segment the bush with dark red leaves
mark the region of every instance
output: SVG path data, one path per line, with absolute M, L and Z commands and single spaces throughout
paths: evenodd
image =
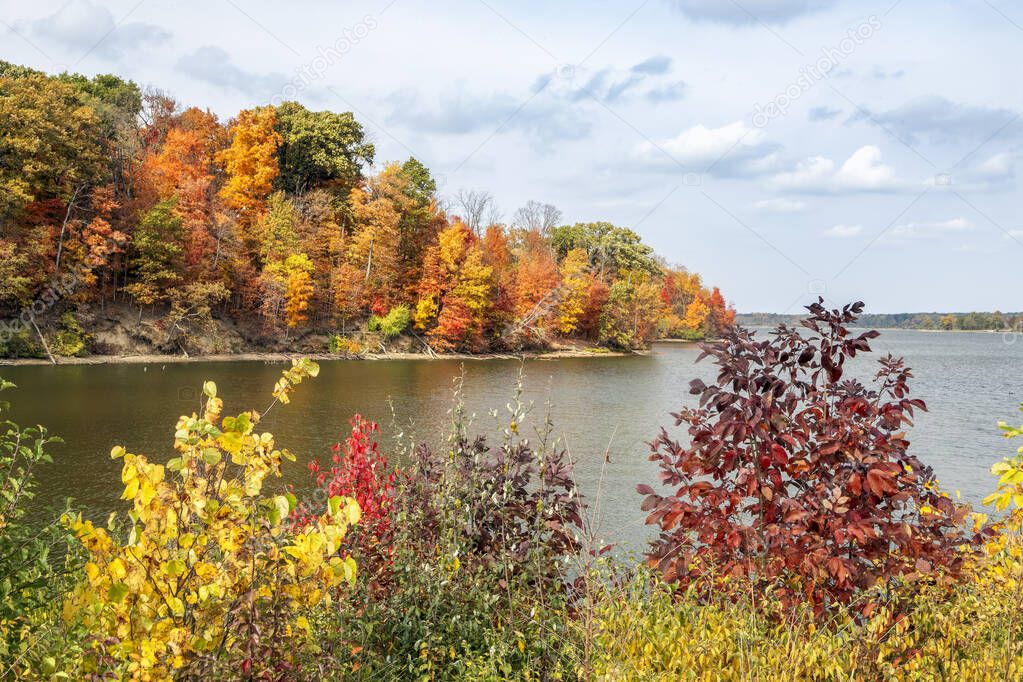
M 863 308 L 862 302 L 829 311 L 820 299 L 797 329 L 782 325 L 763 339 L 747 329 L 735 327 L 718 342 L 704 345 L 701 358 L 710 357 L 719 370 L 713 385 L 693 380 L 690 392 L 699 397 L 699 406 L 675 413 L 676 426 L 686 424 L 689 438 L 684 445 L 663 430 L 653 443 L 650 459 L 659 463 L 661 483 L 671 490 L 663 495 L 647 484 L 638 486 L 649 523 L 661 529 L 648 551 L 648 561 L 669 581 L 686 585 L 714 576 L 776 590 L 787 602 L 810 601 L 819 609 L 833 602 L 847 603 L 866 590 L 898 580 L 932 579 L 957 572 L 964 558 L 958 547 L 968 540 L 962 528 L 966 509 L 941 492 L 932 470 L 911 453 L 905 430 L 917 410 L 927 410 L 923 401 L 909 396 L 910 371 L 899 357 L 880 357 L 876 374 L 867 385 L 847 376 L 848 361 L 868 351 L 877 331 L 854 333 L 850 328 Z

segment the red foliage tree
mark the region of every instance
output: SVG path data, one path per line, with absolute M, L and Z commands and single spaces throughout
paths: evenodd
M 869 341 L 879 335 L 875 330 L 853 336 L 848 328 L 864 307 L 860 302 L 829 312 L 820 302 L 810 305 L 803 332 L 781 326 L 766 340 L 757 340 L 752 332 L 738 327 L 729 331 L 720 343 L 706 344 L 702 357 L 711 356 L 719 369 L 715 385 L 693 380 L 690 393 L 700 396 L 700 407 L 676 413 L 676 425 L 687 424 L 691 443 L 685 447 L 663 430 L 652 444 L 651 460 L 659 462 L 662 482 L 674 489 L 669 495 L 658 494 L 649 485 L 639 485 L 648 522 L 661 530 L 648 551 L 648 560 L 670 581 L 686 584 L 709 575 L 744 577 L 760 586 L 775 585 L 790 603 L 805 597 L 820 608 L 832 601 L 848 602 L 861 591 L 895 577 L 913 578 L 945 569 L 955 573 L 963 559 L 956 547 L 966 541 L 961 526 L 966 510 L 939 490 L 932 470 L 911 453 L 903 429 L 925 402 L 907 397 L 910 372 L 901 359 L 885 356 L 870 388 L 853 379 L 843 379 L 846 361 L 870 350 Z
M 710 319 L 713 332 L 716 337 L 735 325 L 736 310 L 732 307 L 728 306 L 718 287 L 714 286 L 706 302 L 710 310 Z

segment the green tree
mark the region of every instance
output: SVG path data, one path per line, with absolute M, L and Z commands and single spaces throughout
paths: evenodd
M 427 207 L 437 191 L 437 185 L 428 168 L 415 158 L 411 157 L 401 165 L 401 173 L 407 181 L 404 193 L 421 207 Z
M 170 199 L 158 203 L 145 213 L 134 234 L 131 251 L 135 281 L 124 288 L 133 296 L 140 307 L 153 304 L 165 299 L 171 287 L 179 283 L 180 273 L 181 240 L 183 236 L 183 219 L 175 212 L 176 200 Z
M 285 102 L 276 107 L 277 115 L 276 129 L 282 140 L 277 152 L 280 170 L 276 185 L 290 192 L 300 193 L 323 185 L 337 185 L 344 196 L 358 183 L 364 165 L 372 164 L 375 151 L 374 146 L 366 141 L 363 129 L 350 112 L 337 113 L 328 111 L 318 112 L 310 111 L 296 102 Z
M 660 274 L 661 266 L 657 260 L 651 247 L 642 243 L 640 236 L 630 229 L 619 227 L 607 222 L 592 222 L 556 227 L 551 232 L 551 243 L 561 261 L 572 249 L 584 249 L 588 255 L 590 263 L 601 276 L 610 279 L 616 278 L 625 271 L 643 271 L 653 275 Z
M 278 260 L 283 260 L 298 248 L 299 239 L 296 230 L 296 225 L 298 218 L 294 203 L 282 192 L 278 191 L 270 195 L 267 205 L 267 213 L 262 219 L 257 229 L 259 255 L 263 264 Z

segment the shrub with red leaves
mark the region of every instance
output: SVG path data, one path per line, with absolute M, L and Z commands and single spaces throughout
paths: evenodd
M 700 359 L 710 356 L 719 369 L 714 385 L 694 380 L 690 392 L 700 397 L 699 407 L 674 414 L 676 425 L 687 424 L 690 443 L 684 446 L 663 431 L 652 444 L 651 460 L 659 462 L 661 482 L 674 490 L 663 496 L 647 485 L 638 486 L 649 523 L 661 529 L 648 552 L 648 560 L 668 581 L 686 584 L 711 576 L 742 577 L 761 587 L 774 586 L 788 603 L 806 599 L 820 608 L 834 601 L 847 603 L 862 591 L 895 578 L 911 579 L 958 571 L 964 555 L 956 547 L 967 541 L 962 528 L 966 510 L 939 490 L 932 470 L 911 453 L 904 429 L 916 410 L 926 410 L 923 400 L 908 398 L 911 373 L 902 360 L 889 356 L 879 359 L 879 370 L 870 386 L 844 377 L 846 361 L 870 350 L 869 341 L 880 335 L 876 330 L 854 335 L 849 328 L 863 308 L 862 302 L 828 311 L 821 300 L 810 307 L 801 332 L 783 325 L 762 341 L 744 327 L 731 329 L 720 342 L 704 345 Z
M 371 582 L 379 581 L 392 553 L 390 545 L 395 485 L 398 473 L 380 452 L 375 438 L 380 427 L 356 414 L 350 421 L 352 430 L 343 447 L 339 442 L 332 446 L 331 465 L 325 470 L 318 460 L 310 462 L 308 467 L 320 493 L 327 498 L 338 496 L 355 497 L 362 511 L 362 517 L 345 538 L 361 574 L 368 575 Z M 312 519 L 306 515 L 304 505 L 295 511 L 295 524 L 304 525 Z

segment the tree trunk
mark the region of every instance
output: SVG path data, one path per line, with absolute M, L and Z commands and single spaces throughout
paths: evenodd
M 55 262 L 55 276 L 59 275 L 63 246 L 67 225 L 69 221 L 72 209 L 79 193 L 84 188 L 84 184 L 76 187 L 68 204 L 67 210 L 62 224 L 59 236 L 58 245 Z

